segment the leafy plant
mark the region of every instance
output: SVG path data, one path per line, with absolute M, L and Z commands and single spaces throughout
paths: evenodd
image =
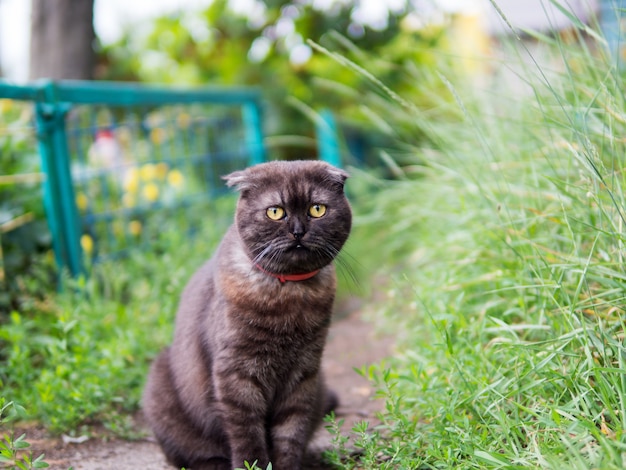
M 4 392 L 29 405 L 31 415 L 56 432 L 67 431 L 94 421 L 103 422 L 111 428 L 122 429 L 119 416 L 137 409 L 148 363 L 168 341 L 179 295 L 192 270 L 208 257 L 231 219 L 218 204 L 204 210 L 211 215 L 211 222 L 190 242 L 187 235 L 175 227 L 165 228 L 151 251 L 134 251 L 127 258 L 94 265 L 89 278 L 65 279 L 63 292 L 52 295 L 33 312 L 11 312 L 8 323 L 0 324 L 0 377 Z M 229 213 L 232 212 L 232 199 L 228 199 Z
M 14 308 L 29 308 L 33 300 L 41 300 L 52 284 L 52 266 L 50 254 L 51 240 L 45 221 L 40 188 L 41 178 L 32 113 L 32 108 L 28 105 L 7 99 L 0 99 L 0 314 L 5 313 Z
M 239 470 L 264 470 L 264 469 L 261 468 L 257 466 L 257 460 L 250 464 L 247 460 L 244 463 L 244 468 L 242 469 L 236 469 Z M 265 470 L 270 470 L 272 470 L 272 465 L 273 464 L 269 463 L 266 468 Z
M 22 434 L 15 438 L 13 434 L 4 433 L 0 442 L 0 467 L 5 468 L 25 470 L 45 468 L 49 466 L 44 460 L 44 454 L 42 454 L 33 460 L 32 454 L 25 451 L 31 446 L 26 440 L 26 435 Z M 20 412 L 21 408 L 12 402 L 6 402 L 5 398 L 0 397 L 0 424 L 4 424 L 10 420 L 12 416 Z

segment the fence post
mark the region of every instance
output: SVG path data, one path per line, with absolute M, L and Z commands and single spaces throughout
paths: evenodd
M 36 117 L 40 141 L 40 151 L 42 162 L 42 168 L 47 177 L 44 183 L 44 203 L 53 240 L 56 262 L 60 268 L 66 267 L 72 276 L 77 276 L 83 272 L 82 253 L 80 242 L 80 225 L 70 170 L 69 154 L 65 130 L 65 117 L 70 108 L 68 104 L 57 102 L 55 84 L 49 81 L 43 87 L 45 101 L 36 104 Z
M 266 161 L 266 157 L 263 142 L 263 135 L 261 125 L 261 115 L 259 106 L 256 101 L 247 101 L 243 106 L 242 113 L 245 130 L 246 145 L 250 154 L 249 159 L 250 166 Z
M 316 120 L 316 134 L 317 134 L 319 158 L 337 167 L 341 167 L 341 158 L 335 120 L 332 111 L 325 109 L 319 112 L 320 119 Z
M 600 0 L 599 4 L 600 26 L 604 36 L 607 42 L 608 50 L 612 58 L 620 69 L 624 68 L 623 54 L 626 50 L 626 46 L 624 43 L 625 24 L 624 24 L 626 4 L 626 0 Z

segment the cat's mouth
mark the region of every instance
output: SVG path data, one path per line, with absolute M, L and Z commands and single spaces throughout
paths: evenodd
M 299 237 L 288 241 L 285 246 L 286 251 L 299 250 L 309 249 L 309 247 L 308 242 Z

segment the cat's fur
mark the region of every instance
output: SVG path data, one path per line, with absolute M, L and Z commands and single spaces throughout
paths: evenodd
M 197 271 L 183 292 L 178 312 L 173 343 L 157 357 L 150 372 L 143 399 L 144 412 L 169 461 L 179 467 L 198 469 L 228 469 L 244 466 L 244 459 L 263 468 L 271 461 L 275 470 L 295 470 L 300 468 L 308 440 L 324 414 L 336 404 L 333 394 L 325 389 L 320 370 L 320 363 L 330 321 L 336 283 L 333 261 L 347 239 L 351 225 L 351 211 L 343 190 L 347 173 L 321 161 L 266 162 L 226 176 L 226 183 L 240 191 L 235 221 L 224 237 L 213 258 Z M 308 280 L 284 282 L 269 274 L 294 274 L 311 272 L 321 270 Z M 266 212 L 269 207 L 282 207 L 287 215 L 283 220 L 270 220 Z M 326 214 L 314 219 L 307 212 L 312 204 L 325 204 Z

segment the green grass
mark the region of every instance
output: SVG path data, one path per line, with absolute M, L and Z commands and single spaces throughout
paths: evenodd
M 3 398 L 23 406 L 28 414 L 20 416 L 38 420 L 55 432 L 74 432 L 84 425 L 102 423 L 117 434 L 133 434 L 128 415 L 137 410 L 149 363 L 159 350 L 170 341 L 178 298 L 191 273 L 212 253 L 232 217 L 234 198 L 228 198 L 199 212 L 204 228 L 192 238 L 176 227 L 164 228 L 159 238 L 147 249 L 134 251 L 126 258 L 95 265 L 88 279 L 65 279 L 63 292 L 51 292 L 47 298 L 22 311 L 14 311 L 0 327 L 0 386 Z
M 626 351 L 624 347 L 624 301 L 626 297 L 626 272 L 624 265 L 626 122 L 623 79 L 598 53 L 592 54 L 580 44 L 568 45 L 552 39 L 553 61 L 537 69 L 531 62 L 518 68 L 531 85 L 526 94 L 494 81 L 480 94 L 465 81 L 441 76 L 455 104 L 458 120 L 428 124 L 435 147 L 414 149 L 414 166 L 405 168 L 405 180 L 389 183 L 369 200 L 370 214 L 355 225 L 374 241 L 368 254 L 393 261 L 395 269 L 386 264 L 382 273 L 392 272 L 385 299 L 371 307 L 369 315 L 398 338 L 397 354 L 384 364 L 362 372 L 376 382 L 387 403 L 380 427 L 365 433 L 363 424 L 355 428 L 357 446 L 362 448 L 362 456 L 345 460 L 341 468 L 622 468 L 626 463 Z M 389 99 L 390 112 L 423 118 L 416 110 Z
M 379 292 L 364 314 L 397 338 L 397 353 L 383 364 L 361 371 L 376 384 L 387 405 L 378 428 L 362 422 L 354 428 L 354 441 L 363 453 L 354 457 L 339 436 L 329 458 L 342 468 L 528 468 L 619 469 L 626 463 L 626 352 L 624 348 L 624 303 L 626 291 L 624 260 L 626 121 L 623 77 L 585 43 L 566 45 L 556 39 L 542 38 L 553 59 L 537 67 L 531 59 L 515 67 L 529 86 L 524 93 L 496 79 L 478 94 L 471 81 L 441 73 L 438 87 L 447 90 L 436 116 L 388 95 L 386 115 L 370 110 L 375 123 L 385 122 L 392 134 L 396 121 L 405 134 L 411 125 L 428 134 L 428 146 L 399 145 L 403 166 L 384 156 L 396 181 L 382 181 L 356 170 L 348 183 L 355 210 L 354 229 L 345 260 L 353 265 L 364 286 L 374 285 Z M 125 416 L 136 409 L 150 358 L 170 339 L 178 294 L 194 268 L 211 253 L 226 225 L 208 222 L 207 231 L 190 243 L 175 232 L 165 234 L 163 243 L 152 252 L 136 252 L 129 259 L 98 266 L 94 275 L 24 312 L 15 312 L 0 329 L 2 397 L 25 406 L 30 415 L 57 431 L 73 430 L 86 423 L 102 422 L 121 435 L 129 431 Z M 379 105 L 384 98 L 384 90 L 374 98 Z M 518 44 L 513 53 L 525 54 Z

